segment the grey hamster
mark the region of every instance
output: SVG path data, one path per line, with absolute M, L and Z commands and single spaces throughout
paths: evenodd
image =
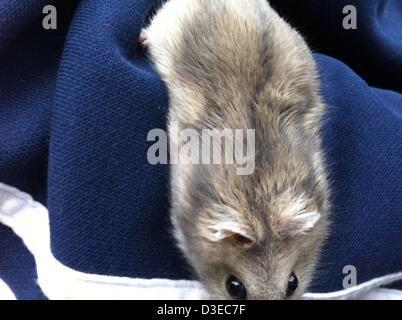
M 169 0 L 159 9 L 141 34 L 140 42 L 148 48 L 149 56 L 166 85 L 169 95 L 168 125 L 176 121 L 180 129 L 191 128 L 200 131 L 205 128 L 235 128 L 255 130 L 255 168 L 251 175 L 237 175 L 233 164 L 211 165 L 174 164 L 171 168 L 170 184 L 171 194 L 171 216 L 174 227 L 173 232 L 181 249 L 212 299 L 298 299 L 311 283 L 322 246 L 328 233 L 329 191 L 320 136 L 321 125 L 325 107 L 319 94 L 319 79 L 312 55 L 302 36 L 278 15 L 265 0 Z M 184 142 L 171 137 L 169 146 L 180 147 Z

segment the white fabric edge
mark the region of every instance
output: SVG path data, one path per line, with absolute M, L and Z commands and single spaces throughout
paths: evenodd
M 0 183 L 0 222 L 8 226 L 21 238 L 28 249 L 33 255 L 36 262 L 39 286 L 48 298 L 62 300 L 68 299 L 85 300 L 95 299 L 100 300 L 137 300 L 160 299 L 164 300 L 189 299 L 206 299 L 206 292 L 198 281 L 159 279 L 143 279 L 101 275 L 84 273 L 72 269 L 62 264 L 52 255 L 50 247 L 50 237 L 48 211 L 44 206 L 33 200 L 31 196 L 5 184 Z M 402 278 L 402 272 L 371 280 L 355 287 L 331 293 L 307 293 L 302 299 L 378 299 L 385 298 L 402 299 L 402 290 L 379 289 L 380 285 L 385 285 Z
M 5 300 L 16 300 L 16 298 L 14 294 L 4 281 L 1 278 L 0 280 L 0 301 Z
M 323 300 L 353 299 L 367 299 L 377 297 L 380 292 L 385 294 L 386 290 L 390 290 L 390 294 L 394 297 L 397 292 L 399 292 L 399 298 L 402 299 L 402 291 L 400 290 L 385 289 L 380 287 L 394 282 L 402 279 L 402 272 L 400 272 L 376 278 L 371 280 L 349 288 L 340 291 L 325 293 L 309 293 L 305 294 L 304 298 L 314 300 L 318 299 Z

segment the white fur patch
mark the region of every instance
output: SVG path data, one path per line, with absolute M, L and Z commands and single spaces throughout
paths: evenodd
M 248 225 L 241 221 L 237 218 L 238 214 L 235 210 L 229 207 L 224 207 L 216 210 L 214 217 L 209 221 L 207 222 L 208 226 L 208 231 L 206 235 L 209 240 L 214 241 L 220 241 L 234 234 L 238 234 L 255 242 L 255 236 L 253 231 Z
M 319 220 L 321 216 L 319 212 L 313 211 L 306 211 L 306 206 L 304 201 L 302 197 L 299 197 L 286 208 L 282 213 L 280 217 L 279 228 L 280 233 L 292 236 L 309 232 L 315 225 Z
M 142 32 L 146 33 L 147 37 L 147 44 L 153 57 L 156 65 L 159 71 L 162 75 L 168 75 L 172 68 L 173 59 L 176 52 L 180 47 L 180 40 L 181 32 L 185 27 L 186 21 L 189 21 L 198 8 L 197 1 L 179 0 L 170 0 L 165 3 L 157 12 L 155 16 L 152 18 L 151 22 Z

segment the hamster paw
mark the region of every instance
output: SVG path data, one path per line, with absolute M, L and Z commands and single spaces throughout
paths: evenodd
M 137 41 L 140 46 L 146 48 L 148 45 L 148 38 L 147 31 L 144 29 L 142 29 L 138 39 Z

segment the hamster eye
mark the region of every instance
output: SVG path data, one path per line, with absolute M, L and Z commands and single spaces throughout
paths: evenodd
M 289 277 L 288 280 L 288 284 L 286 292 L 286 297 L 289 297 L 294 293 L 298 286 L 298 279 L 295 274 L 296 273 L 292 272 Z
M 226 284 L 226 288 L 229 294 L 233 299 L 242 300 L 246 299 L 247 295 L 247 292 L 245 287 L 236 277 L 232 276 L 231 276 L 227 279 Z

